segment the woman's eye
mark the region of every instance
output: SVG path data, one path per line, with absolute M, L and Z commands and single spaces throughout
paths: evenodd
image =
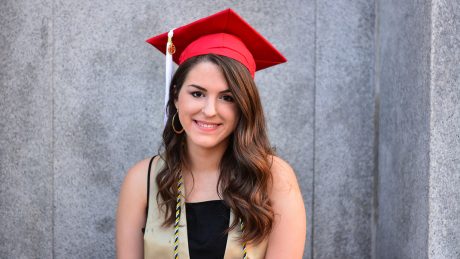
M 225 101 L 230 102 L 234 102 L 234 100 L 233 96 L 229 95 L 225 95 L 221 97 L 223 98 L 222 99 Z
M 191 95 L 194 97 L 198 98 L 203 96 L 203 93 L 202 93 L 198 91 L 194 91 L 196 92 L 192 92 Z

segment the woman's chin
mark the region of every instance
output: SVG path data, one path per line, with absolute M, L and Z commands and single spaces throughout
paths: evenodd
M 211 150 L 220 148 L 224 145 L 226 147 L 228 143 L 227 140 L 220 141 L 215 139 L 214 136 L 212 139 L 205 137 L 196 138 L 196 139 L 188 137 L 187 141 L 187 145 L 191 148 L 207 149 Z

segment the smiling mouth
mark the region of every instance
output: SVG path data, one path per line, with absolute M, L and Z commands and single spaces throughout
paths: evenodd
M 206 129 L 213 129 L 217 128 L 217 127 L 222 124 L 210 123 L 194 120 L 195 123 L 200 127 Z

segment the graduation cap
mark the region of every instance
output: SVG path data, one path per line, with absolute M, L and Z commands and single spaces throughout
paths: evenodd
M 237 60 L 247 68 L 253 78 L 256 71 L 285 62 L 288 60 L 259 33 L 231 9 L 227 9 L 210 16 L 200 19 L 191 23 L 148 39 L 147 42 L 166 55 L 166 91 L 165 102 L 167 102 L 169 85 L 172 73 L 172 61 L 179 65 L 189 58 L 200 55 L 209 54 L 215 54 L 225 56 Z

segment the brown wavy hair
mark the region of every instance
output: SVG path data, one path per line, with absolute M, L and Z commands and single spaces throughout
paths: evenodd
M 179 66 L 171 81 L 169 99 L 166 107 L 168 118 L 163 134 L 163 143 L 160 149 L 160 156 L 165 162 L 165 166 L 156 177 L 156 182 L 158 186 L 157 202 L 160 208 L 165 210 L 165 220 L 162 226 L 171 226 L 175 220 L 176 197 L 178 193 L 177 184 L 182 168 L 187 166 L 187 155 L 184 147 L 185 139 L 185 133 L 177 134 L 173 131 L 171 124 L 173 115 L 177 112 L 174 103 L 189 72 L 193 67 L 202 62 L 210 62 L 218 66 L 223 73 L 239 109 L 240 117 L 235 130 L 229 137 L 229 144 L 220 162 L 220 175 L 218 179 L 217 190 L 218 194 L 231 209 L 236 216 L 227 231 L 239 226 L 239 218 L 244 223 L 245 229 L 240 241 L 258 243 L 268 236 L 273 227 L 274 214 L 269 197 L 269 187 L 272 183 L 271 166 L 274 151 L 270 144 L 267 136 L 265 119 L 258 91 L 254 81 L 246 67 L 231 58 L 212 54 L 208 54 L 190 58 Z M 176 130 L 182 127 L 176 117 Z

